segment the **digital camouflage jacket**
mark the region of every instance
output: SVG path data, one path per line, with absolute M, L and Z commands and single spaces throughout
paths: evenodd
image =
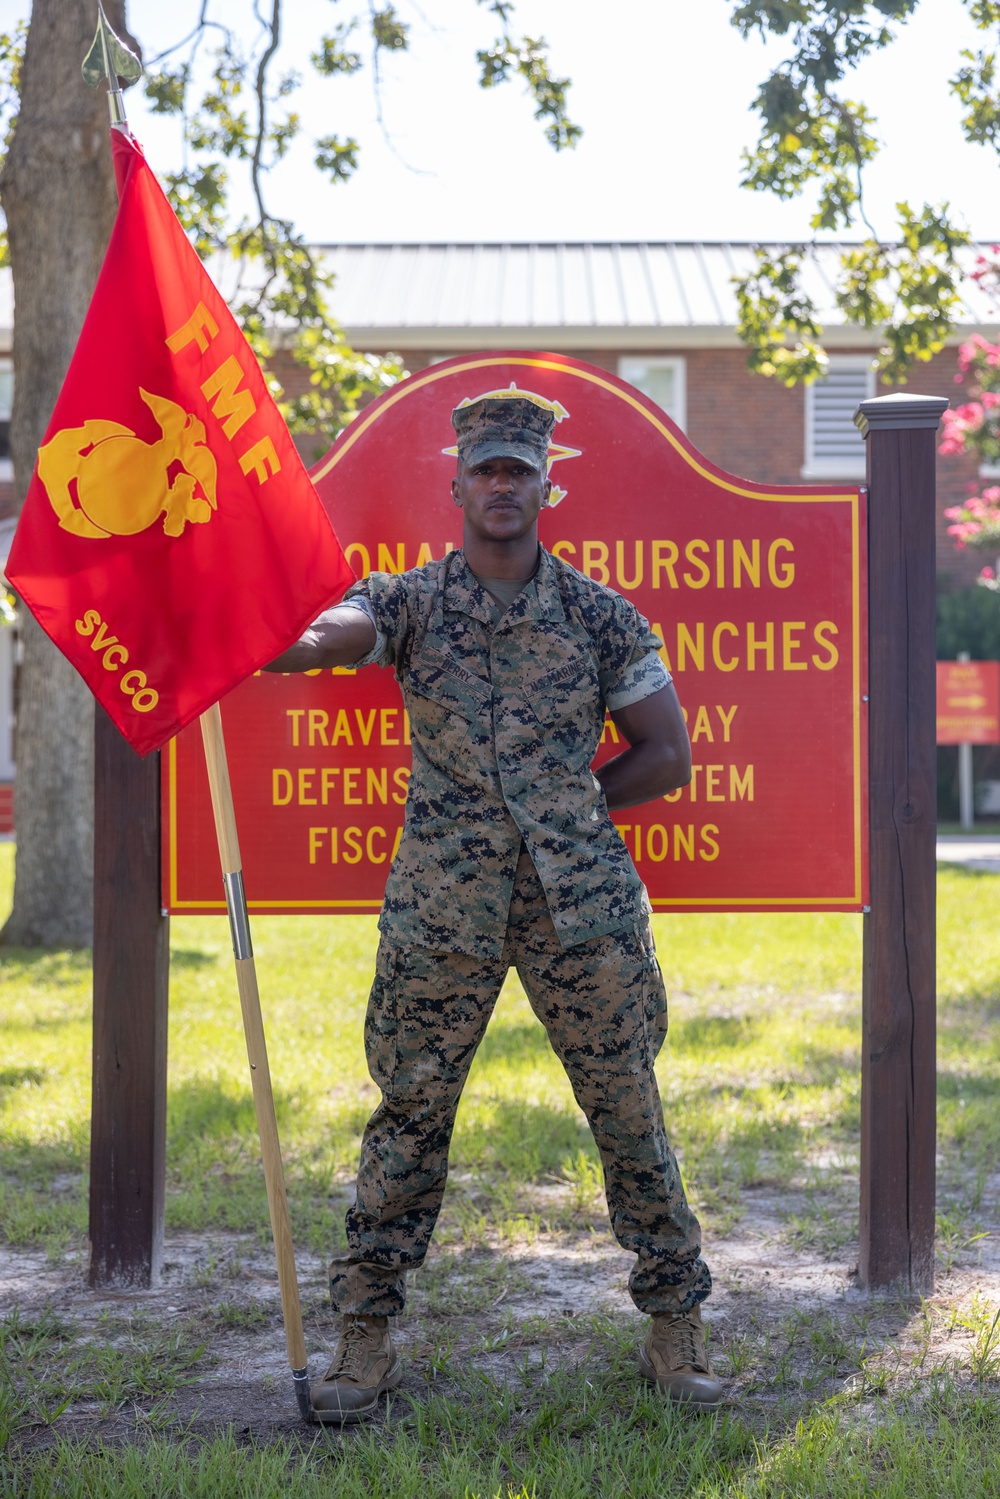
M 381 663 L 394 666 L 410 721 L 413 761 L 402 840 L 388 879 L 379 928 L 398 943 L 454 952 L 500 956 L 522 838 L 538 873 L 562 947 L 645 923 L 648 905 L 643 885 L 608 812 L 603 792 L 590 768 L 605 722 L 606 699 L 631 664 L 662 645 L 632 603 L 542 549 L 537 573 L 498 620 L 497 606 L 469 569 L 461 551 L 400 574 L 374 573 L 350 589 L 346 598 L 366 597 L 386 643 Z

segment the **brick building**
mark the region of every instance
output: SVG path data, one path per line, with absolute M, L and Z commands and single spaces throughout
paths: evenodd
M 746 351 L 736 336 L 737 307 L 732 278 L 753 268 L 755 245 L 744 243 L 610 243 L 340 244 L 324 247 L 327 264 L 336 277 L 332 308 L 356 350 L 400 353 L 411 372 L 451 355 L 478 349 L 501 348 L 563 352 L 619 374 L 657 401 L 710 459 L 739 476 L 783 485 L 864 477 L 864 446 L 851 420 L 859 400 L 896 388 L 876 385 L 869 366 L 878 336 L 844 325 L 831 291 L 839 244 L 818 247 L 808 261 L 806 284 L 819 312 L 830 357 L 829 376 L 811 386 L 790 389 L 746 370 Z M 969 282 L 961 323 L 945 352 L 913 371 L 907 390 L 962 399 L 955 382 L 957 345 L 976 331 L 1000 337 L 1000 324 L 976 284 Z M 978 552 L 957 553 L 939 520 L 938 572 L 955 583 L 971 583 L 985 560 Z M 941 509 L 963 498 L 980 476 L 972 459 L 939 459 Z M 291 394 L 301 388 L 302 374 L 286 358 L 277 369 Z
M 651 396 L 711 460 L 735 474 L 768 484 L 858 480 L 864 476 L 864 446 L 850 419 L 860 399 L 893 389 L 876 385 L 870 367 L 878 336 L 847 326 L 833 303 L 832 284 L 840 244 L 817 246 L 807 262 L 806 283 L 818 311 L 830 357 L 829 376 L 809 387 L 788 388 L 747 371 L 745 350 L 736 337 L 737 306 L 732 278 L 753 268 L 755 245 L 744 243 L 500 243 L 336 244 L 323 247 L 327 266 L 337 276 L 331 306 L 355 349 L 376 353 L 397 352 L 411 372 L 457 353 L 494 348 L 563 352 L 616 373 Z M 968 281 L 959 328 L 945 351 L 913 372 L 907 389 L 960 401 L 963 392 L 955 382 L 957 345 L 975 331 L 1000 338 L 998 319 L 975 284 Z M 9 272 L 0 275 L 0 570 L 7 551 L 14 507 L 6 436 L 11 396 Z M 3 829 L 13 770 L 13 632 L 0 627 L 0 833 Z M 956 552 L 939 515 L 938 570 L 946 586 L 970 584 L 986 560 L 979 552 Z M 963 456 L 939 459 L 940 508 L 962 499 L 981 478 L 975 462 Z M 279 352 L 274 365 L 290 396 L 305 389 L 304 371 Z M 311 457 L 316 443 L 302 444 Z

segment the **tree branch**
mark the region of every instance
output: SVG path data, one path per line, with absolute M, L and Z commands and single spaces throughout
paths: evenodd
M 262 228 L 270 220 L 264 203 L 260 179 L 262 158 L 267 126 L 267 111 L 266 86 L 267 70 L 272 58 L 280 46 L 281 0 L 272 0 L 272 11 L 270 25 L 270 40 L 260 58 L 257 71 L 255 91 L 257 102 L 257 129 L 251 166 L 251 176 L 253 191 Z
M 219 30 L 228 35 L 227 28 L 221 23 L 208 19 L 208 11 L 211 0 L 201 0 L 201 7 L 198 20 L 190 32 L 184 37 L 148 60 L 148 66 L 155 65 L 193 40 L 197 46 L 206 28 L 210 27 Z

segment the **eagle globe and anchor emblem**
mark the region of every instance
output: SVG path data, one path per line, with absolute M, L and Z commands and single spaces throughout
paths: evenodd
M 79 427 L 63 429 L 39 449 L 38 474 L 61 528 L 77 536 L 98 539 L 139 534 L 163 516 L 163 533 L 170 538 L 180 538 L 187 524 L 206 524 L 217 507 L 217 462 L 205 442 L 206 432 L 202 422 L 171 400 L 140 389 L 140 395 L 156 420 L 162 434 L 156 442 L 146 442 L 128 427 L 110 420 L 88 419 Z
M 207 444 L 204 424 L 175 402 L 140 388 L 139 394 L 152 413 L 162 433 L 158 441 L 146 442 L 127 426 L 107 419 L 87 419 L 82 426 L 63 429 L 39 449 L 38 474 L 61 528 L 77 536 L 93 539 L 135 535 L 150 528 L 162 515 L 164 535 L 179 538 L 188 524 L 207 524 L 217 507 L 217 462 Z M 553 414 L 557 424 L 570 415 L 561 403 L 520 387 L 513 380 L 509 387 L 467 397 L 458 405 L 467 406 L 488 399 L 527 400 Z M 547 475 L 555 462 L 581 455 L 582 451 L 550 440 L 547 458 Z M 557 506 L 568 491 L 554 484 L 549 505 Z M 448 456 L 457 456 L 456 445 L 441 450 Z
M 518 387 L 512 380 L 508 387 L 486 391 L 464 399 L 458 403 L 457 410 L 488 400 L 524 400 L 552 413 L 556 424 L 565 420 L 571 415 L 559 401 L 547 398 L 538 393 Z M 558 461 L 583 455 L 582 450 L 560 444 L 550 439 L 548 447 L 546 477 L 550 476 L 553 464 Z M 567 491 L 554 483 L 550 493 L 549 507 L 555 507 L 566 497 Z M 455 457 L 459 454 L 457 445 L 453 445 L 441 450 L 445 455 Z

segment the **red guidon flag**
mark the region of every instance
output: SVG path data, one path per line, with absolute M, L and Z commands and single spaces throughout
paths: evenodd
M 246 676 L 281 652 L 322 609 L 339 598 L 354 577 L 245 338 L 193 250 L 136 142 L 116 128 L 111 133 L 121 199 L 117 219 L 82 333 L 46 434 L 11 549 L 6 575 L 47 634 L 74 664 L 126 739 L 141 755 L 157 748 Z

